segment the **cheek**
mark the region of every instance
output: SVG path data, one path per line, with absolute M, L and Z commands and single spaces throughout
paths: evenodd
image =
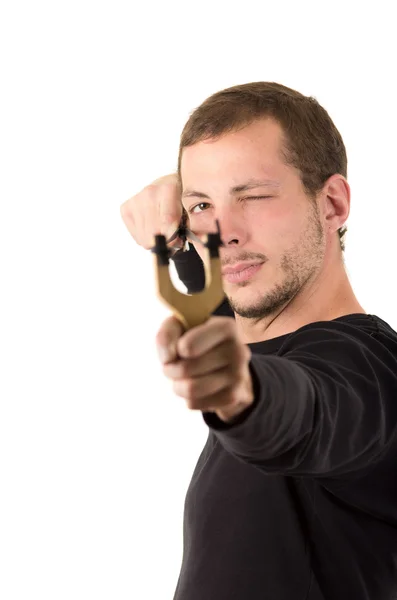
M 254 248 L 268 257 L 269 261 L 276 269 L 284 255 L 294 249 L 298 249 L 302 239 L 302 229 L 303 225 L 299 214 L 294 214 L 290 211 L 277 209 L 265 213 L 264 211 L 254 219 L 252 227 L 252 239 Z
M 288 238 L 292 230 L 292 220 L 290 215 L 286 214 L 286 211 L 275 205 L 266 207 L 257 205 L 249 208 L 247 216 L 253 236 L 257 242 L 266 245 L 266 241 L 272 241 L 272 246 L 276 247 L 281 246 L 285 243 L 285 239 Z
M 280 202 L 275 202 L 268 205 L 256 206 L 250 207 L 249 214 L 250 222 L 255 231 L 269 234 L 276 242 L 288 239 L 292 241 L 298 236 L 304 224 L 303 212 L 296 209 L 298 208 L 292 204 L 288 206 Z
M 209 211 L 205 211 L 203 214 L 197 215 L 190 215 L 188 222 L 188 226 L 194 234 L 204 241 L 205 234 L 209 233 L 214 232 L 214 216 L 209 214 Z

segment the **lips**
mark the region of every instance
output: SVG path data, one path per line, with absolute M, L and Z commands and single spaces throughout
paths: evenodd
M 222 274 L 225 275 L 230 274 L 234 274 L 239 272 L 250 267 L 256 266 L 262 264 L 263 261 L 259 262 L 245 262 L 237 263 L 236 265 L 232 266 L 226 267 L 222 270 Z

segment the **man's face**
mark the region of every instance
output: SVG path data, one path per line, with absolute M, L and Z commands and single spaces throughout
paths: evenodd
M 219 219 L 222 240 L 226 246 L 220 248 L 222 270 L 238 265 L 239 270 L 255 262 L 255 267 L 222 277 L 224 289 L 233 311 L 242 317 L 258 319 L 277 313 L 293 299 L 302 287 L 317 274 L 323 263 L 326 245 L 325 237 L 317 206 L 306 196 L 298 170 L 286 164 L 282 156 L 282 130 L 279 124 L 270 119 L 261 119 L 236 132 L 226 134 L 218 140 L 200 142 L 183 150 L 181 165 L 181 173 L 183 188 L 183 204 L 188 213 L 191 230 L 198 235 L 216 231 L 215 219 Z M 198 243 L 195 248 L 204 261 L 206 250 Z

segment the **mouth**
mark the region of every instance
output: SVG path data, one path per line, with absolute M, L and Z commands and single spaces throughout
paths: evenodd
M 225 280 L 230 283 L 236 283 L 248 280 L 256 274 L 261 268 L 264 263 L 260 263 L 244 265 L 241 265 L 241 269 L 238 265 L 234 268 L 225 268 L 222 273 Z

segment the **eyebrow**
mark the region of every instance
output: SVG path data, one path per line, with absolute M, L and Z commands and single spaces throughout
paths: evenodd
M 243 184 L 232 187 L 229 191 L 231 195 L 239 193 L 253 189 L 261 187 L 280 187 L 280 183 L 277 181 L 267 180 L 263 181 L 263 180 L 250 179 L 250 180 Z M 183 191 L 182 196 L 183 198 L 190 197 L 194 197 L 210 199 L 208 195 L 198 191 L 194 190 L 187 189 Z

